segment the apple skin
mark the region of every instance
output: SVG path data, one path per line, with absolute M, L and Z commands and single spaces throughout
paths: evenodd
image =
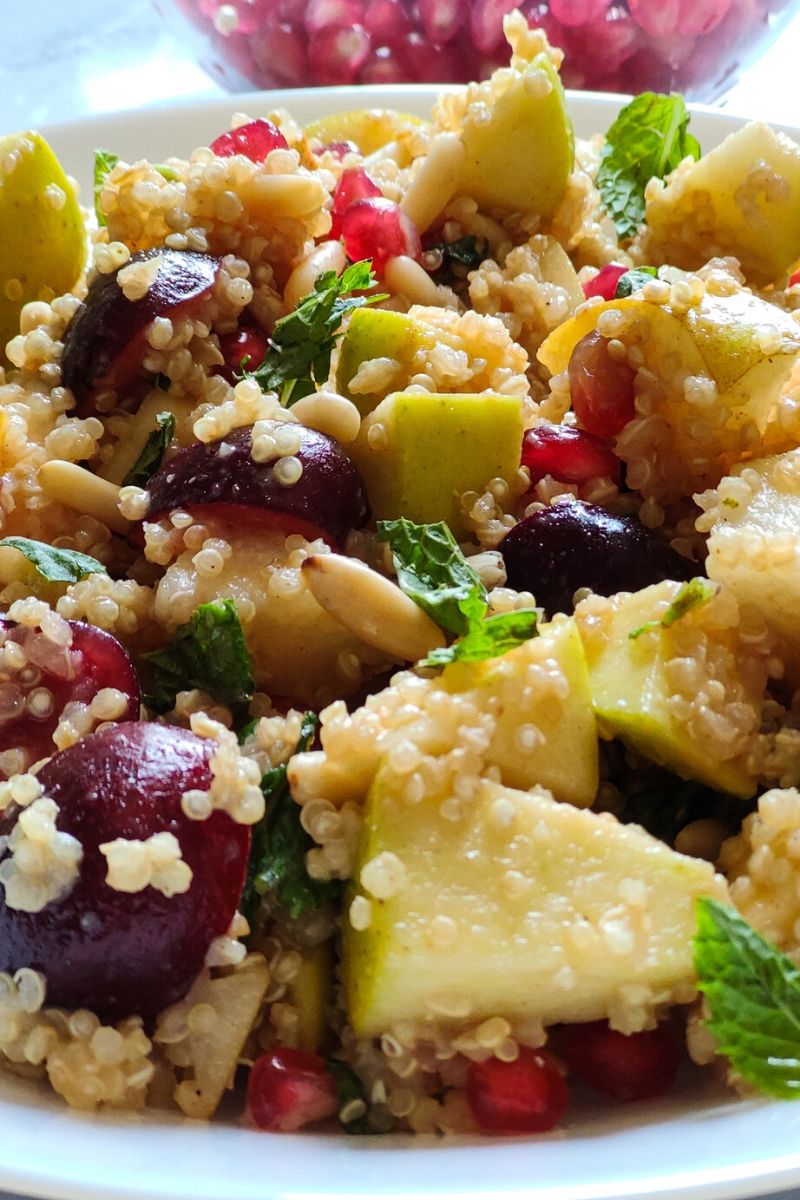
M 151 1017 L 183 996 L 199 973 L 212 938 L 225 934 L 235 913 L 244 884 L 251 840 L 250 828 L 234 823 L 227 813 L 215 812 L 205 821 L 190 820 L 181 809 L 182 794 L 192 788 L 208 789 L 212 778 L 209 761 L 216 745 L 185 730 L 150 722 L 126 722 L 93 734 L 55 755 L 38 774 L 46 795 L 58 804 L 57 828 L 79 839 L 83 852 L 78 878 L 71 890 L 36 913 L 9 908 L 0 897 L 0 970 L 12 972 L 24 966 L 42 971 L 47 981 L 46 1004 L 70 1008 L 88 1008 L 106 1021 L 134 1014 Z M 180 841 L 182 856 L 194 874 L 187 892 L 168 897 L 150 886 L 132 894 L 113 890 L 106 881 L 108 863 L 98 847 L 117 838 L 144 839 L 158 832 L 170 832 Z M 0 833 L 8 835 L 19 813 L 10 808 L 0 823 Z
M 118 272 L 97 276 L 91 284 L 86 299 L 67 328 L 62 359 L 62 382 L 76 397 L 78 415 L 85 416 L 94 411 L 94 396 L 101 390 L 122 390 L 135 379 L 145 352 L 145 330 L 156 317 L 176 318 L 195 309 L 212 292 L 220 267 L 220 259 L 203 253 L 160 248 L 132 254 L 129 264 L 160 259 L 158 273 L 148 291 L 140 300 L 127 300 L 117 280 Z
M 289 426 L 301 436 L 301 446 L 297 456 L 304 469 L 297 483 L 285 487 L 275 478 L 274 463 L 258 463 L 251 457 L 252 426 L 242 427 L 211 443 L 197 443 L 181 451 L 159 469 L 149 482 L 150 505 L 147 520 L 153 521 L 176 507 L 196 511 L 199 507 L 234 506 L 240 511 L 234 518 L 237 522 L 251 514 L 266 513 L 292 522 L 297 533 L 309 529 L 312 539 L 322 533 L 340 544 L 350 531 L 365 525 L 369 515 L 366 493 L 358 470 L 337 443 L 326 435 L 297 424 Z

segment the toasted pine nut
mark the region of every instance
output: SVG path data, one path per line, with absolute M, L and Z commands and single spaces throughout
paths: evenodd
M 38 474 L 39 483 L 52 499 L 56 500 L 77 511 L 93 516 L 114 532 L 126 534 L 131 524 L 121 514 L 118 508 L 119 488 L 112 483 L 73 463 L 60 460 L 52 460 L 40 466 Z
M 335 271 L 336 275 L 341 275 L 346 263 L 346 256 L 342 244 L 338 241 L 324 241 L 296 266 L 288 278 L 284 291 L 284 299 L 289 309 L 294 309 L 303 298 L 313 291 L 316 279 L 324 272 L 331 270 Z
M 401 202 L 401 209 L 415 224 L 420 233 L 424 233 L 441 213 L 457 191 L 465 155 L 465 148 L 460 136 L 454 133 L 442 133 L 432 139 L 427 155 L 421 161 Z
M 345 627 L 366 643 L 398 661 L 415 662 L 437 647 L 445 645 L 445 640 L 441 630 L 398 586 L 358 560 L 335 554 L 310 555 L 302 564 L 302 571 L 305 582 L 320 605 Z
M 430 306 L 442 306 L 438 287 L 421 265 L 408 256 L 396 256 L 389 259 L 386 264 L 384 278 L 388 290 L 394 295 L 402 295 L 415 304 Z
M 242 183 L 239 189 L 240 198 L 251 213 L 261 218 L 280 217 L 303 217 L 323 207 L 328 195 L 321 183 L 311 176 L 298 174 L 292 175 L 275 175 L 257 174 Z
M 675 848 L 679 853 L 694 857 L 701 858 L 714 863 L 718 857 L 722 843 L 732 832 L 731 826 L 720 820 L 715 818 L 703 818 L 691 822 L 680 831 L 675 840 Z
M 302 398 L 291 407 L 291 414 L 306 427 L 328 435 L 343 445 L 355 441 L 360 430 L 361 418 L 359 411 L 353 403 L 337 393 L 330 391 L 322 390 Z

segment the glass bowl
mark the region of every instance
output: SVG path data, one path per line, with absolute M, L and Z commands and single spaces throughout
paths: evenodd
M 392 84 L 404 82 L 463 82 L 484 77 L 507 59 L 502 34 L 502 17 L 518 6 L 531 23 L 545 27 L 552 43 L 566 52 L 563 76 L 566 86 L 620 92 L 681 90 L 689 99 L 708 101 L 717 98 L 762 51 L 800 4 L 800 0 L 359 0 L 153 0 L 160 12 L 183 21 L 182 37 L 191 29 L 198 61 L 229 90 L 317 85 Z

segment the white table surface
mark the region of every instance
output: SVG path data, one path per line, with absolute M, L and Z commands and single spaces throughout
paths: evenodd
M 41 126 L 87 114 L 121 110 L 176 100 L 220 96 L 223 90 L 192 62 L 184 45 L 168 30 L 147 0 L 0 0 L 3 51 L 0 60 L 0 133 Z M 790 24 L 770 51 L 726 97 L 723 105 L 731 111 L 800 127 L 800 89 L 796 85 L 800 47 L 800 17 Z M 800 1191 L 783 1194 L 782 1200 L 800 1200 Z M 19 1197 L 0 1195 L 0 1200 L 23 1200 Z

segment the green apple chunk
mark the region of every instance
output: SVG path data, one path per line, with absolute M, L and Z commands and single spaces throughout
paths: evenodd
M 359 438 L 348 449 L 364 480 L 374 517 L 379 520 L 405 517 L 420 524 L 445 520 L 457 538 L 468 533 L 460 498 L 468 491 L 481 492 L 492 479 L 501 478 L 511 485 L 518 473 L 523 432 L 522 400 L 518 397 L 488 393 L 445 395 L 410 391 L 391 394 L 364 420 Z
M 734 407 L 733 388 L 742 393 L 741 403 L 753 403 L 748 419 L 758 418 L 758 409 L 770 409 L 788 375 L 800 349 L 800 327 L 790 314 L 746 290 L 738 290 L 728 295 L 706 294 L 698 305 L 690 307 L 682 319 L 694 339 L 695 344 L 726 403 Z M 761 366 L 766 367 L 760 390 L 747 386 L 751 371 Z
M 469 106 L 463 120 L 461 134 L 466 153 L 460 181 L 460 192 L 473 198 L 483 207 L 537 213 L 546 218 L 552 216 L 563 196 L 574 162 L 574 134 L 558 72 L 547 53 L 540 53 L 509 82 L 496 89 L 488 106 L 479 101 Z
M 336 373 L 337 390 L 356 405 L 363 416 L 371 412 L 387 393 L 408 381 L 414 372 L 413 361 L 418 352 L 432 347 L 435 343 L 434 333 L 423 322 L 407 314 L 378 309 L 362 308 L 353 314 L 341 344 Z M 363 363 L 381 358 L 397 364 L 397 369 L 390 379 L 388 388 L 381 388 L 367 393 L 350 391 L 350 385 Z
M 507 786 L 524 789 L 537 785 L 547 788 L 560 800 L 585 808 L 593 804 L 599 784 L 597 734 L 585 654 L 574 620 L 562 617 L 541 628 L 540 635 L 498 658 L 475 663 L 453 663 L 444 670 L 441 681 L 448 691 L 470 692 L 480 706 L 495 713 L 495 725 L 486 760 L 500 770 L 500 777 Z
M 541 788 L 526 793 L 483 780 L 457 820 L 443 804 L 449 797 L 428 794 L 418 806 L 404 802 L 402 782 L 384 766 L 370 793 L 350 902 L 358 895 L 368 900 L 369 925 L 357 930 L 347 920 L 343 943 L 343 970 L 349 1019 L 359 1036 L 376 1036 L 409 1022 L 421 1038 L 437 1029 L 471 1028 L 487 1017 L 502 1016 L 510 1022 L 582 1022 L 605 1018 L 628 1031 L 644 1026 L 655 1004 L 691 998 L 694 907 L 698 895 L 725 896 L 726 888 L 708 863 L 679 855 L 635 826 L 621 826 L 614 818 L 556 802 Z
M 649 759 L 684 777 L 737 796 L 749 797 L 756 791 L 756 779 L 748 764 L 758 730 L 768 673 L 763 648 L 751 648 L 738 634 L 739 609 L 733 597 L 706 583 L 705 594 L 680 617 L 674 617 L 689 586 L 667 581 L 634 593 L 620 593 L 610 599 L 591 597 L 577 606 L 575 616 L 586 651 L 593 701 L 601 737 L 620 738 Z
M 327 1010 L 332 1000 L 333 986 L 333 959 L 330 941 L 303 950 L 299 970 L 287 987 L 287 1001 L 297 1013 L 296 1046 L 301 1050 L 318 1053 L 324 1045 L 328 1029 Z
M 661 260 L 688 269 L 696 269 L 714 255 L 734 255 L 740 262 L 748 279 L 761 286 L 779 280 L 800 256 L 800 148 L 793 140 L 761 123 L 751 123 L 732 134 L 698 161 L 682 163 L 663 184 L 652 182 L 647 191 L 647 225 L 650 232 L 650 244 Z
M 5 345 L 19 332 L 19 315 L 24 304 L 35 299 L 63 294 L 76 283 L 85 262 L 87 242 L 83 219 L 74 189 L 48 143 L 35 131 L 0 137 L 0 162 L 4 163 L 0 176 L 0 365 L 4 360 Z

